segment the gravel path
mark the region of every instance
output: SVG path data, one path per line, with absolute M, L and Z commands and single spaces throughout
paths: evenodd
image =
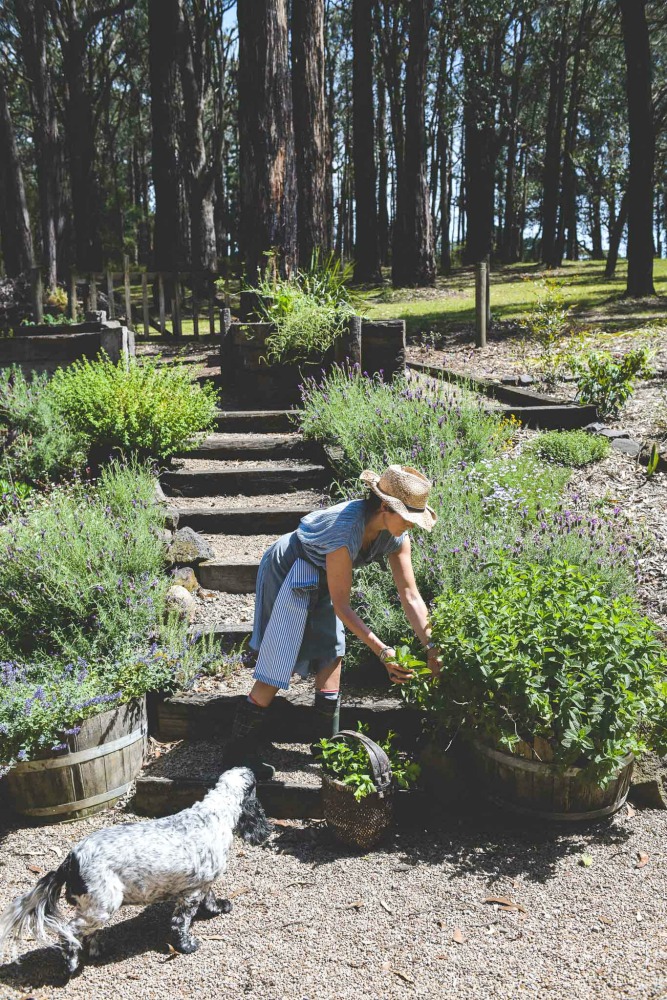
M 250 515 L 254 510 L 307 507 L 313 510 L 325 506 L 331 502 L 330 498 L 321 492 L 310 490 L 297 490 L 285 492 L 259 495 L 251 497 L 241 494 L 237 495 L 208 497 L 190 497 L 168 496 L 168 506 L 184 511 L 204 509 L 246 509 Z
M 266 848 L 235 844 L 229 871 L 216 888 L 234 901 L 232 913 L 195 926 L 202 945 L 194 956 L 169 956 L 165 944 L 170 909 L 165 905 L 120 910 L 102 936 L 106 954 L 64 986 L 58 953 L 42 949 L 29 951 L 22 964 L 0 967 L 1 1000 L 106 1000 L 123 994 L 137 1000 L 242 1000 L 391 1000 L 413 996 L 437 1000 L 516 1000 L 522 996 L 555 1000 L 659 1000 L 667 989 L 667 932 L 665 920 L 667 813 L 648 811 L 629 817 L 625 812 L 608 827 L 563 833 L 533 831 L 524 823 L 508 826 L 496 812 L 472 818 L 453 810 L 430 829 L 402 829 L 377 850 L 358 857 L 333 844 L 321 821 L 282 821 Z M 28 866 L 51 870 L 79 838 L 107 824 L 137 820 L 119 807 L 89 820 L 47 829 L 8 828 L 2 843 L 1 905 L 32 886 L 38 876 Z M 506 910 L 485 900 L 490 896 L 512 899 L 518 907 Z
M 204 534 L 203 536 L 213 547 L 216 559 L 224 559 L 231 562 L 236 561 L 246 561 L 250 559 L 259 559 L 270 545 L 280 536 L 276 535 L 246 535 Z
M 195 458 L 173 459 L 173 468 L 184 472 L 216 472 L 233 470 L 241 472 L 248 471 L 260 471 L 269 473 L 275 471 L 291 470 L 295 472 L 310 471 L 323 468 L 304 459 L 286 458 L 273 460 L 269 459 L 250 460 Z
M 196 607 L 192 625 L 239 624 L 253 623 L 255 594 L 231 594 L 218 591 L 204 591 L 205 597 L 200 593 L 196 598 Z

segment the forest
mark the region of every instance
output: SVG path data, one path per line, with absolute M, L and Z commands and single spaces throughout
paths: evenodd
M 252 282 L 271 259 L 285 272 L 308 264 L 314 253 L 353 261 L 357 283 L 377 282 L 389 276 L 394 286 L 428 286 L 453 267 L 489 259 L 503 264 L 532 260 L 552 269 L 565 260 L 606 259 L 606 275 L 613 275 L 619 255 L 628 257 L 627 295 L 652 295 L 654 257 L 667 256 L 667 7 L 659 0 L 241 0 L 4 0 L 0 5 L 0 230 L 3 274 L 12 278 L 39 264 L 48 290 L 74 270 L 81 274 L 119 266 L 126 254 L 135 268 L 241 275 Z

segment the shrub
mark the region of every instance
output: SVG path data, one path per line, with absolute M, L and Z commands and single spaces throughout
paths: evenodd
M 17 513 L 22 510 L 26 502 L 33 491 L 29 485 L 20 481 L 16 482 L 0 479 L 0 525 L 4 522 Z
M 295 271 L 289 278 L 281 278 L 276 274 L 271 278 L 266 275 L 256 290 L 266 299 L 265 313 L 267 320 L 273 323 L 276 329 L 267 339 L 268 360 L 272 362 L 296 361 L 314 357 L 321 358 L 343 330 L 344 322 L 354 313 L 353 298 L 347 287 L 353 275 L 351 265 L 344 265 L 332 254 L 322 260 L 316 251 L 308 269 Z
M 15 481 L 24 480 L 33 483 L 42 483 L 46 480 L 53 479 L 80 467 L 85 463 L 86 439 L 67 425 L 57 408 L 49 391 L 48 375 L 35 373 L 29 382 L 18 367 L 0 370 L 0 475 Z
M 353 789 L 355 799 L 358 801 L 377 790 L 373 780 L 367 751 L 361 742 L 353 739 L 348 742 L 323 738 L 318 742 L 315 757 L 321 764 L 324 773 Z M 396 734 L 390 731 L 385 739 L 377 743 L 385 752 L 389 759 L 393 777 L 400 788 L 407 788 L 416 781 L 420 773 L 420 766 L 413 762 L 397 749 L 395 742 Z M 368 733 L 368 726 L 359 722 L 358 731 Z
M 554 384 L 564 361 L 558 349 L 558 342 L 570 331 L 569 307 L 565 306 L 560 281 L 548 278 L 538 282 L 538 286 L 541 290 L 535 306 L 522 317 L 522 324 L 530 341 L 537 343 L 541 352 L 541 374 L 547 384 Z
M 441 722 L 452 730 L 464 729 L 509 750 L 521 739 L 531 743 L 536 735 L 550 743 L 556 764 L 582 766 L 603 781 L 613 775 L 627 752 L 641 753 L 648 745 L 641 729 L 652 733 L 653 746 L 667 745 L 667 731 L 664 727 L 667 704 L 667 657 L 656 626 L 641 614 L 634 600 L 623 596 L 609 600 L 600 580 L 561 560 L 547 567 L 502 561 L 485 587 L 466 593 L 450 591 L 437 599 L 431 614 L 433 638 L 442 653 L 442 672 L 435 682 L 421 676 L 408 683 L 407 698 L 412 703 L 436 712 Z
M 572 370 L 576 376 L 577 397 L 581 402 L 594 404 L 601 419 L 617 417 L 632 394 L 635 380 L 639 378 L 647 377 L 652 373 L 649 364 L 649 351 L 645 348 L 640 348 L 629 352 L 619 358 L 607 352 L 591 352 L 583 358 L 573 358 L 570 363 Z
M 606 456 L 609 450 L 609 441 L 604 436 L 592 435 L 580 429 L 570 431 L 552 431 L 542 433 L 527 445 L 526 451 L 533 453 L 539 457 L 556 464 L 573 467 L 581 467 L 600 460 Z
M 187 365 L 160 366 L 154 359 L 122 361 L 115 365 L 103 355 L 97 360 L 80 359 L 67 368 L 58 369 L 48 387 L 48 395 L 69 427 L 86 439 L 90 447 L 97 449 L 115 449 L 145 457 L 164 459 L 187 447 L 194 435 L 208 431 L 212 426 L 218 395 L 211 383 L 200 387 L 196 382 L 198 371 Z
M 55 656 L 74 663 L 79 656 L 89 661 L 119 657 L 140 647 L 159 630 L 164 614 L 164 596 L 169 583 L 164 574 L 164 545 L 159 536 L 165 515 L 154 501 L 154 480 L 147 468 L 112 465 L 103 472 L 96 489 L 91 486 L 56 487 L 21 518 L 13 518 L 0 534 L 0 660 L 26 658 L 38 661 Z

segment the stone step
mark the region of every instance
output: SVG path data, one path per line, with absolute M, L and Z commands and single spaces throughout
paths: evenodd
M 190 627 L 190 635 L 207 638 L 211 637 L 223 652 L 228 652 L 238 647 L 249 639 L 252 633 L 252 623 L 219 622 L 214 625 L 194 625 Z
M 294 431 L 295 425 L 293 411 L 285 410 L 237 410 L 218 411 L 215 418 L 216 425 L 219 432 L 230 433 L 284 433 Z
M 297 463 L 265 462 L 249 463 L 245 468 L 243 462 L 233 466 L 217 466 L 213 460 L 201 469 L 192 466 L 197 459 L 187 462 L 186 467 L 164 473 L 161 480 L 165 492 L 185 496 L 196 497 L 224 495 L 242 495 L 252 496 L 294 490 L 321 489 L 330 481 L 330 473 L 323 465 L 305 462 Z
M 215 692 L 183 692 L 164 699 L 155 707 L 156 739 L 167 743 L 179 740 L 223 740 L 228 734 L 237 704 L 244 695 L 222 689 Z M 343 703 L 341 707 L 341 728 L 356 730 L 358 721 L 368 724 L 371 737 L 384 736 L 389 729 L 399 732 L 403 739 L 413 739 L 421 730 L 422 714 L 394 698 L 360 694 L 345 697 L 345 677 L 343 683 Z M 298 683 L 286 692 L 279 692 L 270 713 L 268 735 L 275 740 L 308 741 L 313 738 L 312 692 L 300 690 Z M 384 671 L 378 666 L 378 674 Z
M 255 507 L 250 504 L 244 508 L 228 508 L 218 509 L 214 508 L 170 509 L 168 513 L 174 517 L 178 514 L 178 527 L 188 526 L 199 532 L 209 534 L 232 534 L 243 535 L 268 534 L 280 535 L 296 529 L 302 517 L 315 508 L 308 506 L 295 506 L 291 508 L 271 508 L 260 506 Z
M 139 814 L 155 817 L 169 815 L 189 807 L 202 799 L 215 784 L 223 770 L 222 744 L 203 741 L 178 746 L 146 766 L 137 779 L 132 807 Z M 272 751 L 271 758 L 278 767 L 274 781 L 257 784 L 257 795 L 268 816 L 274 819 L 320 819 L 323 815 L 321 796 L 321 770 L 310 756 L 306 745 L 284 745 Z M 428 814 L 430 799 L 422 790 L 397 790 L 394 795 L 394 818 L 396 822 L 412 825 Z
M 196 574 L 200 584 L 204 589 L 222 591 L 228 593 L 254 593 L 259 563 L 259 559 L 238 560 L 234 561 L 218 559 L 201 562 L 196 568 Z
M 226 460 L 300 458 L 308 458 L 322 461 L 324 452 L 315 442 L 307 441 L 298 433 L 240 433 L 214 433 L 183 454 L 190 458 L 205 458 Z

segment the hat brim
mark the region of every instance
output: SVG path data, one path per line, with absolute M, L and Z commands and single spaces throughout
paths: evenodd
M 423 511 L 412 511 L 399 499 L 380 490 L 377 485 L 381 476 L 370 470 L 363 470 L 359 477 L 360 481 L 369 488 L 389 506 L 394 512 L 399 514 L 404 519 L 429 532 L 437 522 L 436 512 L 427 504 Z

